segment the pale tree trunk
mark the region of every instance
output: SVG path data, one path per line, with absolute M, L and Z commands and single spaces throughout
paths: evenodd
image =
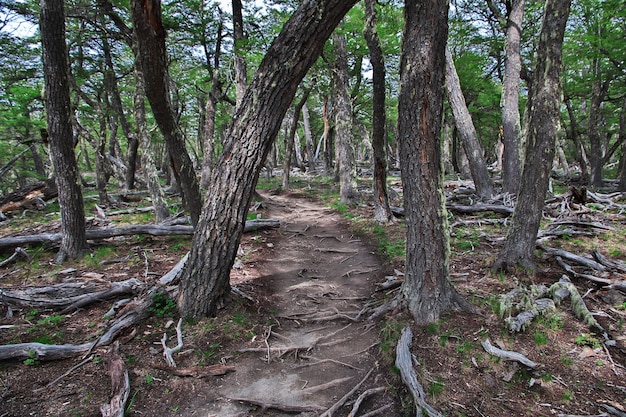
M 400 66 L 400 91 L 398 109 L 398 117 L 400 157 L 407 231 L 406 271 L 401 290 L 403 299 L 417 324 L 436 322 L 444 311 L 461 307 L 462 301 L 449 280 L 449 234 L 445 204 L 440 139 L 444 90 L 445 58 L 445 48 L 448 30 L 448 0 L 405 0 L 405 29 Z
M 335 108 L 336 149 L 337 156 L 336 161 L 340 186 L 340 201 L 346 204 L 353 204 L 357 202 L 359 197 L 356 185 L 356 173 L 352 113 L 352 108 L 349 87 L 349 71 L 348 67 L 346 39 L 344 34 L 334 34 L 333 39 L 335 58 L 333 72 L 335 95 L 336 99 Z
M 590 183 L 593 187 L 600 188 L 603 184 L 602 174 L 603 164 L 603 151 L 601 134 L 599 130 L 601 106 L 608 91 L 610 84 L 610 79 L 602 83 L 598 80 L 593 83 L 592 92 L 591 103 L 589 111 L 589 117 L 588 126 L 590 149 L 589 158 L 591 174 Z
M 324 126 L 323 141 L 323 150 L 325 165 L 325 169 L 326 175 L 330 175 L 332 172 L 332 147 L 331 130 L 329 117 L 328 113 L 329 113 L 328 109 L 329 105 L 328 101 L 328 97 L 324 97 L 323 109 L 322 113 Z
M 374 207 L 374 220 L 380 223 L 386 223 L 393 220 L 393 215 L 390 208 L 387 190 L 387 165 L 385 127 L 386 116 L 385 103 L 385 73 L 384 58 L 376 26 L 376 0 L 365 0 L 366 19 L 364 33 L 370 54 L 370 60 L 373 70 L 372 139 Z
M 42 0 L 40 12 L 40 28 L 44 69 L 45 95 L 51 158 L 54 166 L 61 217 L 62 239 L 60 249 L 54 260 L 59 263 L 68 258 L 73 259 L 81 256 L 87 247 L 85 232 L 85 218 L 82 193 L 74 148 L 71 118 L 68 55 L 65 37 L 65 25 L 64 4 L 63 0 Z
M 292 157 L 294 152 L 294 143 L 297 138 L 296 134 L 301 110 L 309 96 L 311 90 L 308 87 L 303 93 L 303 95 L 299 102 L 295 106 L 293 115 L 289 129 L 286 135 L 286 141 L 283 173 L 282 186 L 283 190 L 289 190 L 289 181 Z
M 504 150 L 503 155 L 503 188 L 505 192 L 515 195 L 518 191 L 521 174 L 519 146 L 521 141 L 521 133 L 519 103 L 519 96 L 521 65 L 520 43 L 525 0 L 513 0 L 508 18 L 506 22 L 505 69 L 502 97 L 502 121 Z
M 315 171 L 315 152 L 313 139 L 311 129 L 310 121 L 310 117 L 308 107 L 305 102 L 302 108 L 303 127 L 304 131 L 305 141 L 305 147 L 307 162 L 307 167 L 309 173 Z
M 448 99 L 454 115 L 456 125 L 459 132 L 464 151 L 469 161 L 469 167 L 474 183 L 477 195 L 484 198 L 490 198 L 494 193 L 493 186 L 483 154 L 483 150 L 478 138 L 473 122 L 465 101 L 461 88 L 459 78 L 456 71 L 452 55 L 448 47 L 446 47 L 446 86 L 448 94 Z
M 570 8 L 571 0 L 546 0 L 544 14 L 537 52 L 537 62 L 533 78 L 533 93 L 531 97 L 526 155 L 522 180 L 514 213 L 504 246 L 493 266 L 494 269 L 514 268 L 518 265 L 530 269 L 534 269 L 533 254 L 555 153 L 555 146 L 559 124 L 561 97 L 560 75 L 561 71 L 563 37 Z
M 300 81 L 319 56 L 325 42 L 344 15 L 353 5 L 356 0 L 304 0 L 285 25 L 268 50 L 233 117 L 233 123 L 228 132 L 222 153 L 216 164 L 207 193 L 211 196 L 204 203 L 202 214 L 192 241 L 189 259 L 181 276 L 179 306 L 183 316 L 196 318 L 215 315 L 218 307 L 227 297 L 230 291 L 229 276 L 241 238 L 247 213 L 261 169 L 279 129 L 283 118 L 293 99 Z
M 233 36 L 235 44 L 234 49 L 234 62 L 235 76 L 236 98 L 236 103 L 238 106 L 241 102 L 247 86 L 247 67 L 244 55 L 244 50 L 241 45 L 246 41 L 243 27 L 242 4 L 241 0 L 232 0 L 233 20 Z
M 618 186 L 618 191 L 625 192 L 626 190 L 626 99 L 625 99 L 620 113 L 619 126 L 619 134 L 618 141 L 622 144 L 620 145 L 621 153 L 619 162 L 618 177 L 619 181 Z
M 161 19 L 161 5 L 160 0 L 131 0 L 133 27 L 137 39 L 140 58 L 138 64 L 142 66 L 144 78 L 146 95 L 150 103 L 155 119 L 164 138 L 170 158 L 172 167 L 183 197 L 183 202 L 189 212 L 193 224 L 197 224 L 201 212 L 202 200 L 198 182 L 193 165 L 186 148 L 183 134 L 178 125 L 171 99 L 168 83 L 169 77 L 167 72 L 165 38 L 166 34 Z

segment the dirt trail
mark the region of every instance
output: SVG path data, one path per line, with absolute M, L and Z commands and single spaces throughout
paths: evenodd
M 372 370 L 363 387 L 386 386 L 380 377 L 376 357 L 379 334 L 375 327 L 366 321 L 352 321 L 371 298 L 375 283 L 382 280 L 384 272 L 380 259 L 357 237 L 351 235 L 344 226 L 340 215 L 304 199 L 277 195 L 263 195 L 271 216 L 281 220 L 280 239 L 274 242 L 272 253 L 258 268 L 260 277 L 247 285 L 242 284 L 253 297 L 262 299 L 261 304 L 266 308 L 273 309 L 275 320 L 268 325 L 267 339 L 251 341 L 241 349 L 253 349 L 239 355 L 228 364 L 236 366 L 237 371 L 221 378 L 214 398 L 200 406 L 197 415 L 213 416 L 294 415 L 286 411 L 290 407 L 309 408 L 299 415 L 319 415 L 347 393 Z M 362 411 L 393 402 L 391 395 L 386 393 L 374 396 L 369 403 L 364 403 Z M 285 407 L 263 409 L 231 398 L 245 398 L 257 403 L 281 405 Z M 362 388 L 353 396 L 353 400 L 362 392 Z

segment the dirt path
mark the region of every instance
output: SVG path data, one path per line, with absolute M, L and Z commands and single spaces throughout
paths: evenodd
M 273 249 L 269 258 L 259 266 L 259 278 L 243 286 L 265 307 L 273 310 L 275 320 L 267 325 L 271 335 L 265 339 L 260 338 L 241 347 L 250 350 L 238 356 L 228 364 L 236 366 L 237 371 L 221 378 L 215 398 L 202 406 L 197 415 L 234 416 L 263 415 L 294 415 L 285 411 L 291 407 L 306 409 L 300 415 L 319 415 L 335 403 L 372 371 L 364 386 L 385 385 L 382 381 L 375 384 L 376 379 L 380 379 L 376 356 L 379 335 L 375 327 L 365 321 L 353 321 L 371 297 L 375 282 L 383 280 L 384 272 L 380 261 L 364 243 L 347 231 L 340 215 L 306 200 L 276 195 L 264 195 L 271 216 L 281 219 L 280 239 L 272 243 Z M 363 409 L 394 402 L 389 394 L 377 394 Z M 260 410 L 251 403 L 278 405 L 275 409 Z M 245 398 L 252 402 L 246 403 L 230 399 Z

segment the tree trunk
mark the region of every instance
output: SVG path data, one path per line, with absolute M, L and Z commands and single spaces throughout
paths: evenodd
M 315 161 L 316 163 L 314 144 L 311 130 L 309 110 L 305 102 L 302 108 L 302 114 L 304 130 L 305 140 L 305 146 L 307 161 L 307 168 L 310 173 L 315 171 Z
M 400 67 L 400 89 L 398 115 L 400 158 L 407 228 L 406 274 L 402 286 L 403 299 L 417 323 L 429 323 L 438 320 L 441 313 L 461 305 L 460 297 L 456 292 L 449 279 L 449 236 L 444 194 L 440 139 L 444 90 L 445 51 L 448 29 L 447 18 L 448 0 L 405 0 L 405 28 Z
M 289 190 L 289 180 L 291 165 L 292 155 L 294 151 L 294 142 L 296 139 L 296 134 L 301 110 L 309 96 L 311 89 L 308 88 L 304 90 L 303 95 L 299 102 L 295 105 L 293 117 L 291 121 L 291 125 L 287 134 L 286 141 L 282 187 L 283 190 Z
M 584 148 L 580 140 L 579 134 L 579 130 L 575 114 L 569 98 L 565 98 L 565 103 L 569 117 L 570 125 L 568 136 L 573 142 L 575 151 L 576 159 L 579 164 L 581 173 L 581 184 L 589 184 L 589 179 L 588 166 L 584 152 Z
M 323 149 L 325 165 L 325 169 L 326 175 L 330 175 L 332 172 L 332 154 L 331 150 L 332 146 L 331 131 L 330 122 L 328 114 L 328 97 L 324 97 L 323 109 L 322 113 L 324 125 L 323 142 Z
M 232 0 L 233 22 L 234 57 L 235 80 L 236 94 L 236 105 L 240 104 L 243 98 L 247 85 L 247 67 L 243 47 L 246 41 L 243 27 L 242 6 L 241 0 Z
M 223 151 L 212 174 L 212 179 L 207 193 L 213 198 L 206 198 L 200 219 L 193 238 L 189 260 L 181 277 L 179 306 L 184 316 L 197 318 L 213 315 L 229 293 L 229 276 L 243 232 L 243 226 L 261 168 L 280 128 L 281 122 L 303 77 L 319 56 L 326 41 L 343 16 L 354 4 L 355 0 L 304 0 L 284 26 L 280 34 L 271 45 L 233 117 L 233 124 L 230 128 L 225 141 Z
M 625 192 L 626 190 L 626 97 L 625 99 L 620 113 L 619 124 L 619 135 L 618 140 L 621 144 L 621 151 L 618 174 L 619 183 L 618 186 L 618 191 Z
M 78 168 L 74 151 L 70 103 L 68 53 L 65 38 L 64 2 L 60 0 L 41 0 L 40 25 L 44 69 L 45 95 L 51 158 L 54 166 L 61 216 L 61 227 L 63 236 L 60 249 L 54 261 L 58 262 L 79 257 L 87 247 L 85 235 L 85 218 L 82 193 L 79 180 Z
M 358 202 L 358 194 L 356 186 L 356 173 L 353 129 L 353 121 L 352 108 L 349 87 L 349 74 L 345 34 L 334 34 L 333 39 L 335 58 L 333 71 L 334 87 L 336 94 L 335 111 L 336 145 L 337 164 L 340 187 L 340 199 L 342 203 L 351 204 Z
M 503 190 L 513 195 L 517 194 L 521 174 L 519 150 L 521 138 L 519 103 L 519 90 L 521 67 L 520 43 L 525 0 L 513 0 L 507 21 L 505 51 L 505 71 L 503 83 L 502 102 L 502 122 L 504 150 L 503 155 Z
M 523 174 L 514 215 L 507 236 L 504 247 L 494 265 L 493 269 L 504 269 L 519 265 L 525 268 L 534 269 L 533 254 L 555 152 L 555 146 L 559 124 L 559 112 L 561 92 L 560 80 L 563 38 L 565 27 L 569 13 L 571 0 L 546 0 L 544 15 L 537 52 L 537 62 L 534 74 L 528 129 L 527 148 Z
M 393 220 L 393 215 L 391 211 L 387 192 L 386 175 L 387 170 L 386 153 L 385 122 L 386 118 L 385 103 L 385 73 L 384 58 L 376 26 L 376 0 L 365 0 L 366 19 L 364 33 L 370 54 L 370 61 L 373 69 L 372 138 L 373 168 L 374 214 L 375 222 L 386 223 Z
M 608 91 L 610 83 L 608 80 L 603 83 L 597 80 L 593 83 L 592 92 L 591 103 L 589 111 L 589 124 L 588 128 L 590 148 L 589 156 L 590 168 L 591 172 L 590 185 L 597 188 L 602 187 L 603 183 L 602 179 L 603 159 L 602 139 L 599 127 L 601 116 L 601 105 Z
M 139 52 L 139 61 L 144 75 L 145 91 L 151 106 L 156 121 L 164 137 L 174 172 L 179 184 L 184 202 L 194 225 L 199 221 L 202 204 L 202 198 L 194 168 L 185 146 L 184 136 L 178 125 L 169 90 L 166 57 L 165 38 L 166 34 L 161 19 L 161 5 L 160 0 L 131 0 L 133 27 L 137 39 Z
M 448 99 L 454 115 L 456 125 L 459 132 L 465 153 L 468 158 L 470 171 L 473 179 L 477 195 L 484 198 L 489 198 L 494 194 L 493 185 L 483 155 L 483 150 L 480 143 L 462 92 L 459 79 L 454 64 L 452 55 L 448 47 L 446 47 L 446 85 L 448 93 Z

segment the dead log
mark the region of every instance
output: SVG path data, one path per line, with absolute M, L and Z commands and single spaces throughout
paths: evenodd
M 0 212 L 6 213 L 19 210 L 32 209 L 36 208 L 39 209 L 46 207 L 44 202 L 56 197 L 58 192 L 54 178 L 50 179 L 33 184 L 0 198 Z
M 8 258 L 0 263 L 0 267 L 3 267 L 9 264 L 15 260 L 19 257 L 23 258 L 24 259 L 29 262 L 31 259 L 27 252 L 22 248 L 18 246 L 14 249 L 14 253 Z
M 416 410 L 416 417 L 421 417 L 425 415 L 432 417 L 444 417 L 442 414 L 426 403 L 426 395 L 422 386 L 418 381 L 413 365 L 410 349 L 412 342 L 412 332 L 409 327 L 405 327 L 398 342 L 396 350 L 396 357 L 395 366 L 399 369 L 403 383 L 405 384 L 413 397 Z
M 610 260 L 596 250 L 593 250 L 592 253 L 593 258 L 598 262 L 603 265 L 610 269 L 616 270 L 626 274 L 626 266 L 623 262 Z
M 43 309 L 63 309 L 61 313 L 66 314 L 93 303 L 124 295 L 134 295 L 139 293 L 144 287 L 144 283 L 133 278 L 125 281 L 109 283 L 110 288 L 98 291 L 94 291 L 94 286 L 90 283 L 86 282 L 78 283 L 65 283 L 46 287 L 11 290 L 0 289 L 0 302 L 9 305 L 17 307 L 25 307 Z
M 117 341 L 106 354 L 105 358 L 108 363 L 109 373 L 111 378 L 112 388 L 112 397 L 109 403 L 101 405 L 100 409 L 103 417 L 123 417 L 130 392 L 130 383 L 128 371 L 124 361 L 119 353 L 119 344 Z
M 479 204 L 469 205 L 447 204 L 446 207 L 448 211 L 458 214 L 472 214 L 480 212 L 492 212 L 506 216 L 512 215 L 514 211 L 514 208 L 503 205 L 493 204 Z
M 555 259 L 559 265 L 563 268 L 565 272 L 573 278 L 579 278 L 588 280 L 598 284 L 605 285 L 609 285 L 613 283 L 613 281 L 609 279 L 602 278 L 587 274 L 578 273 L 559 256 L 556 256 Z
M 538 244 L 538 247 L 549 255 L 558 256 L 571 261 L 590 268 L 601 271 L 603 271 L 607 268 L 605 266 L 591 259 L 578 255 L 572 253 L 564 250 L 547 247 Z
M 481 343 L 485 351 L 490 354 L 501 358 L 505 360 L 514 361 L 518 362 L 532 369 L 537 368 L 538 364 L 532 361 L 525 356 L 520 353 L 512 351 L 508 351 L 500 349 L 494 346 L 490 343 L 489 339 L 487 339 Z
M 131 226 L 114 227 L 103 229 L 90 229 L 86 230 L 86 236 L 87 240 L 98 240 L 121 236 L 131 236 L 143 234 L 158 236 L 187 235 L 193 235 L 194 231 L 194 227 L 190 225 L 185 226 L 181 225 L 168 226 L 160 225 L 129 225 Z M 40 234 L 23 236 L 15 236 L 0 238 L 0 249 L 11 247 L 44 243 L 59 243 L 62 238 L 62 233 L 44 233 Z M 280 221 L 277 219 L 258 219 L 246 221 L 244 232 L 248 232 L 270 228 L 276 228 L 280 226 Z

